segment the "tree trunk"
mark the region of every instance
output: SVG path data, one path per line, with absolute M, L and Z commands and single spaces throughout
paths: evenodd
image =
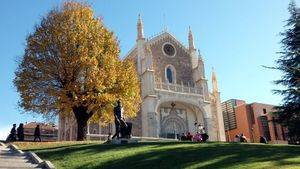
M 87 107 L 81 106 L 77 106 L 79 107 L 74 107 L 73 110 L 77 123 L 77 141 L 81 141 L 86 140 L 87 128 L 87 123 L 91 115 L 87 113 Z

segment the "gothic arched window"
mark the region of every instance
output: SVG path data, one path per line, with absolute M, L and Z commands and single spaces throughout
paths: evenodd
M 173 66 L 170 65 L 166 67 L 165 71 L 166 81 L 169 83 L 175 83 L 176 79 L 175 74 L 175 70 Z
M 167 78 L 169 83 L 172 83 L 173 81 L 172 71 L 170 67 L 168 67 L 167 70 L 166 74 L 167 72 Z

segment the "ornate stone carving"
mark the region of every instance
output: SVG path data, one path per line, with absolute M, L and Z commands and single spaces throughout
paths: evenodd
M 187 132 L 188 129 L 187 124 L 186 112 L 185 110 L 173 108 L 161 108 L 161 119 L 160 124 L 161 128 L 160 135 L 162 137 L 168 137 L 169 135 L 183 133 Z M 165 112 L 168 111 L 170 112 Z M 184 111 L 184 113 L 182 112 Z

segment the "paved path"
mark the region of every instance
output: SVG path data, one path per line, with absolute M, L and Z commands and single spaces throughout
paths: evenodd
M 25 154 L 22 154 L 15 152 L 9 148 L 5 147 L 4 146 L 0 144 L 0 169 L 27 169 L 38 168 L 36 164 L 31 163 L 31 161 L 27 158 Z

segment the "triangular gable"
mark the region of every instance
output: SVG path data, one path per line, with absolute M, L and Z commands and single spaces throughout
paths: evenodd
M 154 38 L 150 38 L 149 41 L 148 39 L 146 43 L 151 45 L 152 44 L 156 43 L 156 42 L 161 40 L 167 37 L 171 38 L 176 44 L 186 52 L 189 53 L 189 50 L 178 40 L 171 34 L 168 32 L 162 32 L 162 33 L 158 35 L 153 37 Z
M 179 40 L 178 40 L 171 34 L 168 32 L 165 31 L 155 36 L 148 39 L 147 39 L 145 43 L 149 45 L 151 45 L 167 37 L 168 37 L 174 41 L 178 46 L 186 52 L 189 53 L 188 47 L 187 49 Z M 133 45 L 135 46 L 123 57 L 126 58 L 132 53 L 136 51 L 134 50 L 137 50 L 137 45 Z

